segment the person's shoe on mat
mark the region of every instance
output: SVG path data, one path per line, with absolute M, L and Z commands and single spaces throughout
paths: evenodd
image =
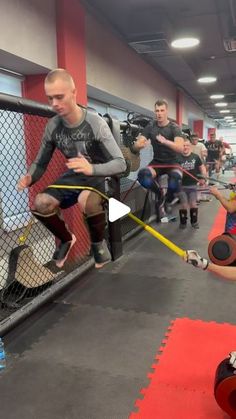
M 105 238 L 103 241 L 95 243 L 92 243 L 91 246 L 93 254 L 95 261 L 95 268 L 99 269 L 103 267 L 106 264 L 111 261 L 111 255 L 107 245 Z
M 70 251 L 76 241 L 76 239 L 75 235 L 72 234 L 72 240 L 67 242 L 61 242 L 58 247 L 54 253 L 53 258 L 55 261 L 56 265 L 58 268 L 62 268 L 68 257 Z

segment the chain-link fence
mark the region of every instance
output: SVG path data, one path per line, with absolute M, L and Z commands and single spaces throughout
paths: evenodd
M 0 302 L 0 322 L 7 318 L 34 298 L 59 281 L 66 283 L 66 277 L 77 273 L 76 269 L 90 259 L 90 241 L 87 229 L 78 205 L 63 211 L 63 216 L 70 230 L 76 233 L 77 241 L 71 252 L 63 270 L 57 268 L 52 260 L 52 256 L 55 248 L 55 238 L 42 224 L 32 217 L 30 209 L 37 193 L 56 180 L 64 170 L 64 158 L 59 151 L 55 152 L 44 175 L 36 184 L 22 192 L 18 192 L 16 186 L 19 179 L 25 173 L 37 154 L 46 122 L 53 114 L 49 107 L 22 99 L 0 94 L 0 238 Z M 144 207 L 146 192 L 134 183 L 134 172 L 121 180 L 120 199 L 130 207 L 132 212 L 144 219 L 150 218 L 151 213 L 150 201 L 146 200 L 145 212 Z M 119 225 L 122 236 L 138 226 L 126 217 Z M 112 241 L 117 239 L 114 235 L 109 237 L 112 248 Z M 141 166 L 145 165 L 146 161 L 141 162 Z

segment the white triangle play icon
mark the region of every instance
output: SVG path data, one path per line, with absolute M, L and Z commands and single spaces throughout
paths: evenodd
M 128 214 L 131 210 L 128 206 L 113 198 L 110 198 L 109 201 L 109 209 L 108 207 L 109 213 L 109 221 L 112 222 L 113 222 L 124 216 Z

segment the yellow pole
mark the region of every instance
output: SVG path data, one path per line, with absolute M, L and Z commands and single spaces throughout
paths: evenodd
M 127 214 L 133 221 L 134 221 L 150 234 L 161 242 L 172 251 L 182 258 L 186 255 L 186 251 L 182 249 L 169 240 L 158 232 L 153 228 L 147 224 L 145 223 L 133 214 L 131 212 Z M 55 185 L 51 185 L 48 187 L 52 188 L 65 189 L 73 189 L 90 190 L 95 192 L 102 196 L 102 197 L 108 201 L 109 201 L 109 198 L 104 194 L 98 190 L 92 187 L 80 186 Z
M 142 221 L 134 215 L 131 213 L 129 213 L 128 216 L 132 219 L 138 224 L 145 230 L 153 236 L 160 241 L 171 250 L 176 253 L 176 254 L 182 258 L 186 255 L 186 251 L 182 249 L 176 245 L 168 239 L 162 235 L 153 228 L 147 224 Z

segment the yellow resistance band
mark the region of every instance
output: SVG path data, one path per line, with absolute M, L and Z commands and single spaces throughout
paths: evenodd
M 25 228 L 24 233 L 19 237 L 18 242 L 19 240 L 19 245 L 23 245 L 27 239 L 34 222 L 34 220 L 35 219 L 31 218 L 28 224 Z
M 145 230 L 161 242 L 167 247 L 183 259 L 186 255 L 186 251 L 182 249 L 169 240 L 161 234 L 147 224 L 145 223 L 133 214 L 131 212 L 127 214 L 130 218 L 138 224 Z M 97 193 L 101 196 L 106 200 L 109 201 L 109 198 L 104 194 L 98 190 L 92 187 L 86 186 L 81 186 L 53 185 L 49 185 L 48 188 L 65 189 L 74 189 L 89 190 Z

